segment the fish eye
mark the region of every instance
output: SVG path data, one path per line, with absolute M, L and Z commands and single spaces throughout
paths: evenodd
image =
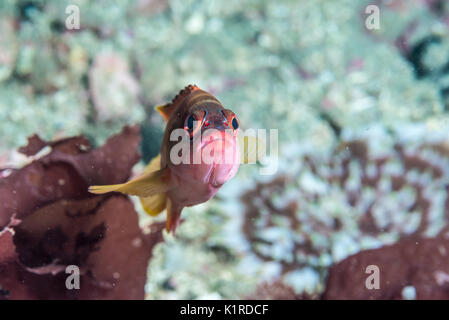
M 239 127 L 239 123 L 236 117 L 234 116 L 231 123 L 232 125 L 233 130 L 237 130 Z
M 194 123 L 196 119 L 195 118 L 193 115 L 191 115 L 187 118 L 186 122 L 185 127 L 186 130 L 193 131 Z
M 199 115 L 197 114 L 192 113 L 185 119 L 184 130 L 186 130 L 190 136 L 191 138 L 198 132 L 201 127 L 201 120 L 198 120 Z

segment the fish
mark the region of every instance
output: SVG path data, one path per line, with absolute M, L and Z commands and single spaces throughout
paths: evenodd
M 188 85 L 176 95 L 171 102 L 156 108 L 166 122 L 166 126 L 161 146 L 160 154 L 151 160 L 142 175 L 122 184 L 94 186 L 89 186 L 89 192 L 96 194 L 102 194 L 112 192 L 118 192 L 139 197 L 143 208 L 149 215 L 155 216 L 166 210 L 166 230 L 174 234 L 180 222 L 182 210 L 186 207 L 190 207 L 206 202 L 211 199 L 224 184 L 236 175 L 240 164 L 239 121 L 235 113 L 229 109 L 224 107 L 216 97 L 194 85 Z M 174 130 L 180 134 L 177 140 L 172 138 Z M 179 143 L 181 138 L 185 144 Z

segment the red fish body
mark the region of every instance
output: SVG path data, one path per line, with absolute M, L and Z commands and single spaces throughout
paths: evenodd
M 167 209 L 167 230 L 175 232 L 180 220 L 181 211 L 185 207 L 191 206 L 205 202 L 212 198 L 222 185 L 234 176 L 238 170 L 240 161 L 237 135 L 239 124 L 235 114 L 231 110 L 225 109 L 215 97 L 195 86 L 189 85 L 174 98 L 171 103 L 157 108 L 167 122 L 162 143 L 160 155 L 151 161 L 143 175 L 124 184 L 105 186 L 91 186 L 88 191 L 95 193 L 103 193 L 115 191 L 139 196 L 145 211 L 151 215 L 156 215 Z

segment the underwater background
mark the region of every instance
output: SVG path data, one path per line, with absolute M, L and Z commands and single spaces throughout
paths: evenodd
M 204 299 L 319 299 L 368 298 L 389 299 L 449 298 L 449 261 L 446 234 L 449 230 L 449 2 L 440 0 L 282 0 L 228 0 L 32 1 L 0 1 L 0 197 L 4 205 L 13 198 L 18 201 L 0 214 L 0 294 L 7 298 L 55 298 L 41 287 L 60 273 L 62 265 L 85 262 L 88 279 L 97 269 L 88 269 L 113 256 L 123 270 L 122 274 L 103 266 L 113 277 L 93 286 L 102 288 L 89 298 Z M 212 93 L 238 115 L 242 128 L 279 129 L 279 168 L 274 175 L 261 175 L 258 165 L 242 165 L 236 177 L 225 184 L 211 201 L 185 210 L 176 237 L 161 234 L 159 225 L 166 217 L 151 218 L 144 214 L 139 202 L 118 197 L 107 200 L 67 190 L 53 197 L 54 189 L 43 190 L 23 212 L 23 222 L 16 227 L 11 210 L 35 196 L 26 185 L 33 180 L 37 189 L 45 183 L 19 176 L 29 166 L 38 163 L 55 177 L 56 185 L 68 187 L 59 170 L 69 170 L 66 176 L 76 190 L 86 190 L 90 183 L 122 182 L 143 170 L 145 164 L 158 154 L 165 123 L 153 107 L 168 102 L 189 83 Z M 83 215 L 79 234 L 73 235 L 74 251 L 56 243 L 70 243 L 70 224 L 56 217 L 62 204 L 86 213 L 100 206 L 105 219 L 117 218 L 103 229 Z M 365 289 L 366 265 L 378 265 L 381 271 L 381 290 Z M 65 24 L 69 4 L 80 7 L 80 30 L 67 30 Z M 366 24 L 368 4 L 379 7 L 380 29 L 368 29 Z M 123 261 L 117 256 L 128 250 L 119 234 L 126 233 L 141 250 Z M 77 153 L 106 164 L 104 172 L 90 172 Z M 149 245 L 141 247 L 139 225 L 146 231 L 159 228 Z M 128 272 L 127 285 L 122 293 L 103 296 Z M 60 231 L 40 236 L 48 227 L 42 219 Z M 35 155 L 45 146 L 53 150 L 41 157 Z M 12 197 L 18 191 L 26 195 L 23 201 Z M 71 168 L 47 168 L 69 162 Z M 141 285 L 144 295 L 130 292 Z M 18 279 L 27 286 L 25 290 L 14 282 Z M 93 151 L 82 153 L 87 144 Z M 74 135 L 79 140 L 63 140 Z

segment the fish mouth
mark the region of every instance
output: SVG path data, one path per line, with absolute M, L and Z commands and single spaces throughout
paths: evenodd
M 201 150 L 207 146 L 212 143 L 217 143 L 221 142 L 222 146 L 225 147 L 231 146 L 236 143 L 235 142 L 235 137 L 227 132 L 223 131 L 217 131 L 219 132 L 215 132 L 208 134 L 207 133 L 201 138 L 202 140 L 200 146 Z
M 237 157 L 237 145 L 235 139 L 227 135 L 214 135 L 216 136 L 211 136 L 204 140 L 198 147 L 197 151 L 201 156 L 201 162 L 208 165 L 213 165 L 215 169 L 215 165 L 228 165 L 235 162 Z
M 216 138 L 210 139 L 205 142 L 204 141 L 201 145 L 201 149 L 204 148 L 210 144 L 216 142 L 221 141 L 225 144 L 227 139 L 223 137 L 218 137 Z M 232 142 L 227 142 L 230 143 Z
M 221 188 L 219 187 L 223 186 L 224 183 L 212 182 L 211 181 L 211 186 L 214 188 Z

